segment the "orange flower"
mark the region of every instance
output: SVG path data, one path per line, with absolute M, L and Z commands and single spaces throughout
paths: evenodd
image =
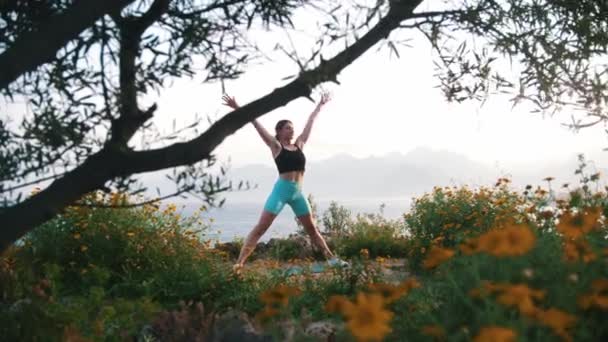
M 544 298 L 545 294 L 545 291 L 530 289 L 526 284 L 517 284 L 504 287 L 502 292 L 497 298 L 498 302 L 506 306 L 510 306 L 517 307 L 522 314 L 529 315 L 533 315 L 536 309 L 533 299 L 539 300 Z
M 604 310 L 608 310 L 608 291 L 608 279 L 603 278 L 594 280 L 591 285 L 591 293 L 589 294 L 580 296 L 577 302 L 580 307 L 584 309 L 588 309 L 594 307 Z
M 477 239 L 468 239 L 468 240 L 461 244 L 459 247 L 462 253 L 466 255 L 471 255 L 479 252 L 479 240 Z
M 405 289 L 406 292 L 409 292 L 411 289 L 416 288 L 420 288 L 421 286 L 420 282 L 419 282 L 415 279 L 410 278 L 402 282 L 400 285 L 401 288 Z
M 395 301 L 407 293 L 407 289 L 402 287 L 390 284 L 376 283 L 372 283 L 367 286 L 374 293 L 381 295 L 387 303 L 391 303 Z
M 423 268 L 430 269 L 435 267 L 447 260 L 448 260 L 453 256 L 455 252 L 453 250 L 440 247 L 436 246 L 432 246 L 426 258 L 423 262 Z
M 573 239 L 577 239 L 598 227 L 598 221 L 601 215 L 601 210 L 598 208 L 591 208 L 584 212 L 578 213 L 575 215 L 570 212 L 566 212 L 560 216 L 556 229 L 566 237 Z
M 608 291 L 608 279 L 603 278 L 601 279 L 597 279 L 592 282 L 591 286 L 593 291 L 597 293 L 602 293 L 600 292 Z
M 496 284 L 492 282 L 488 281 L 483 281 L 481 287 L 472 289 L 469 292 L 469 296 L 473 297 L 474 298 L 478 298 L 489 295 L 490 294 L 497 291 L 501 290 L 504 286 L 500 284 Z
M 360 250 L 360 253 L 361 257 L 365 259 L 369 259 L 369 254 L 370 256 L 369 250 L 365 248 L 364 248 Z
M 500 257 L 511 256 L 519 256 L 528 253 L 534 246 L 537 238 L 527 225 L 510 225 L 505 228 L 492 230 L 482 235 L 478 238 L 478 250 Z
M 424 336 L 425 335 L 441 340 L 445 339 L 446 335 L 445 329 L 442 327 L 438 325 L 427 325 L 422 327 L 421 332 Z
M 563 247 L 564 251 L 564 258 L 569 262 L 576 262 L 582 260 L 585 264 L 595 260 L 597 257 L 591 248 L 588 242 L 582 238 L 575 240 L 566 240 Z
M 273 317 L 279 314 L 279 310 L 276 308 L 268 306 L 265 306 L 261 311 L 256 314 L 255 318 L 259 321 L 264 322 Z
M 511 329 L 506 328 L 498 326 L 488 326 L 480 329 L 479 333 L 473 340 L 473 342 L 515 342 L 517 334 Z
M 537 311 L 533 300 L 539 300 L 543 299 L 545 295 L 545 291 L 532 289 L 525 284 L 515 284 L 484 282 L 480 288 L 476 288 L 469 291 L 469 297 L 477 298 L 494 293 L 499 294 L 496 298 L 500 304 L 510 307 L 515 307 L 523 314 L 528 315 L 532 315 Z
M 342 295 L 334 295 L 329 297 L 329 298 L 325 305 L 325 311 L 332 313 L 340 313 L 352 310 L 352 302 Z
M 268 305 L 278 305 L 283 306 L 287 305 L 290 296 L 300 295 L 301 291 L 294 287 L 284 285 L 280 285 L 275 288 L 268 290 L 260 294 L 260 300 Z
M 580 307 L 585 310 L 595 307 L 604 310 L 608 310 L 608 296 L 596 294 L 588 294 L 586 295 L 582 295 L 578 298 L 577 302 Z
M 393 313 L 384 308 L 384 302 L 381 296 L 376 294 L 370 294 L 358 293 L 356 300 L 353 306 L 348 307 L 343 313 L 347 319 L 347 326 L 352 335 L 359 341 L 381 341 L 391 330 L 389 323 L 392 318 Z
M 535 317 L 540 323 L 552 329 L 555 334 L 561 337 L 567 341 L 571 341 L 572 337 L 568 334 L 567 329 L 573 327 L 576 322 L 576 317 L 568 313 L 554 308 L 546 310 L 538 310 Z

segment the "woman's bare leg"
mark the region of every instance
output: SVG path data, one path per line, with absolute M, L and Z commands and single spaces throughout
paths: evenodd
M 325 240 L 316 227 L 312 217 L 311 213 L 305 215 L 297 217 L 310 237 L 313 244 L 319 248 L 327 259 L 334 257 L 333 253 L 330 250 Z
M 255 249 L 258 241 L 270 226 L 277 215 L 274 214 L 268 211 L 264 210 L 261 215 L 259 221 L 246 238 L 242 247 L 238 258 L 235 267 L 242 267 L 247 259 Z

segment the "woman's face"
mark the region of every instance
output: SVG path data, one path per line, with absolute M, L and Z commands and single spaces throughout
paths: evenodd
M 294 128 L 292 122 L 287 122 L 289 123 L 284 124 L 279 130 L 278 134 L 280 139 L 285 139 L 289 140 L 293 138 L 294 132 Z

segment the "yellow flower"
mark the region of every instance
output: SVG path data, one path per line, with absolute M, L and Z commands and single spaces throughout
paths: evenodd
M 516 341 L 516 333 L 511 329 L 506 328 L 498 326 L 487 326 L 482 328 L 481 328 L 477 336 L 473 340 L 473 342 L 512 342 Z
M 367 259 L 369 259 L 369 250 L 365 248 L 364 248 L 360 250 L 360 254 L 362 258 Z
M 81 251 L 84 252 L 88 250 L 88 247 L 85 245 L 81 245 L 80 248 Z
M 384 308 L 384 302 L 381 296 L 377 294 L 372 294 L 358 293 L 354 305 L 345 307 L 344 315 L 347 319 L 347 326 L 352 335 L 359 341 L 381 341 L 391 330 L 389 324 L 394 314 Z
M 566 330 L 574 326 L 576 322 L 576 317 L 568 313 L 554 308 L 546 310 L 538 310 L 535 317 L 542 324 L 547 326 L 553 330 L 555 334 L 563 338 L 568 341 L 572 341 L 572 337 L 568 334 Z
M 425 335 L 441 340 L 445 339 L 446 335 L 445 329 L 442 327 L 438 325 L 428 325 L 422 327 L 421 332 L 424 336 Z
M 80 233 L 74 233 L 73 236 L 73 238 L 77 240 L 80 239 L 81 235 Z
M 440 247 L 436 246 L 432 246 L 426 258 L 423 262 L 423 268 L 430 269 L 435 267 L 447 260 L 448 260 L 453 256 L 455 252 L 453 250 Z
M 128 238 L 129 237 L 133 237 L 135 234 L 135 233 L 130 231 L 128 232 L 127 233 Z

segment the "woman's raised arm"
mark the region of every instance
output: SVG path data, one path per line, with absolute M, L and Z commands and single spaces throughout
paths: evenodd
M 298 147 L 302 148 L 307 141 L 309 137 L 315 120 L 321 109 L 330 99 L 329 93 L 323 93 L 319 102 L 313 111 L 310 115 L 304 128 L 302 132 L 298 137 L 295 142 Z
M 274 136 L 272 136 L 255 118 L 252 122 L 258 133 L 266 144 L 267 145 L 272 148 L 279 144 L 278 143 Z M 235 109 L 240 108 L 236 101 L 234 97 L 231 97 L 226 94 L 222 96 L 223 104 L 231 108 Z

